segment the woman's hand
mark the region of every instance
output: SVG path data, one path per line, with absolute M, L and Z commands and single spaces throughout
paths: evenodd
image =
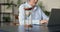
M 41 20 L 40 23 L 43 24 L 48 24 L 48 21 L 46 20 Z

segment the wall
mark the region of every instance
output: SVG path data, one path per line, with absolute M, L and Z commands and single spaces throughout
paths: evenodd
M 46 7 L 44 8 L 50 12 L 52 8 L 60 8 L 60 0 L 39 0 L 42 1 L 44 6 Z

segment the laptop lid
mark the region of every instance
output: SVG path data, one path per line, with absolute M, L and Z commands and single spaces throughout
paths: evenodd
M 49 26 L 60 26 L 60 9 L 52 9 L 49 20 L 48 25 Z

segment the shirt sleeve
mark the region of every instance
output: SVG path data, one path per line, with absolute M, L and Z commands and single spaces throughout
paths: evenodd
M 41 20 L 49 20 L 49 17 L 42 11 L 40 7 L 39 6 L 40 11 L 39 11 L 41 14 Z
M 41 15 L 42 14 L 43 21 L 44 20 L 49 20 L 49 17 L 42 11 Z
M 24 8 L 22 4 L 19 8 L 19 24 L 22 25 L 24 24 Z

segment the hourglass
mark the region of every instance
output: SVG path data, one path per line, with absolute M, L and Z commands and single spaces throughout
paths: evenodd
M 31 26 L 32 22 L 32 16 L 31 18 L 32 14 L 31 16 L 32 12 L 32 8 L 27 7 L 23 8 L 25 9 L 25 22 L 24 20 L 25 25 L 30 25 L 28 26 L 33 27 Z

